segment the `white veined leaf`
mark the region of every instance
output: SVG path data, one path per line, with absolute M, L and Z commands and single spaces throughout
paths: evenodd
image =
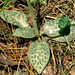
M 51 21 L 47 21 L 49 22 L 44 23 L 43 30 L 40 30 L 40 32 L 41 34 L 45 34 L 49 36 L 50 37 L 55 37 L 61 35 L 59 34 L 59 30 L 60 30 L 58 26 L 58 21 L 59 23 L 60 18 L 58 18 L 56 19 Z
M 11 10 L 7 10 L 0 12 L 0 16 L 4 21 L 8 21 L 6 22 L 13 24 L 11 25 L 15 25 L 22 28 L 27 27 L 29 26 L 27 25 L 29 25 L 27 21 L 27 17 L 26 14 L 23 13 L 19 11 Z
M 51 21 L 47 21 L 46 24 L 45 22 L 43 27 L 40 31 L 41 35 L 45 34 L 49 36 L 50 37 L 56 37 L 60 36 L 60 32 L 59 34 L 60 28 L 58 27 L 58 23 L 61 18 L 57 18 L 57 19 Z M 71 24 L 75 24 L 75 21 L 70 19 L 69 19 L 71 23 Z
M 44 25 L 44 30 L 47 31 L 49 31 L 50 34 L 54 33 L 55 31 L 55 33 L 60 30 L 59 28 L 55 29 L 56 28 L 51 28 L 50 26 L 46 25 L 45 27 Z
M 33 28 L 27 27 L 23 28 L 17 28 L 12 35 L 15 36 L 25 38 L 34 38 L 36 35 L 32 29 Z
M 27 55 L 30 63 L 36 71 L 40 74 L 41 74 L 48 62 L 50 57 L 50 49 L 48 43 L 44 41 L 39 41 L 41 42 L 38 41 L 34 41 L 36 42 L 32 42 L 29 47 Z

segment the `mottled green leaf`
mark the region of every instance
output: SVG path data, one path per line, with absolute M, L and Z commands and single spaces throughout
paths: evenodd
M 47 4 L 47 0 L 31 0 L 31 3 L 35 3 L 40 2 L 42 4 Z
M 0 12 L 0 16 L 4 21 L 8 21 L 6 22 L 13 24 L 11 25 L 15 25 L 22 28 L 27 27 L 28 27 L 27 16 L 23 13 L 19 11 L 11 10 L 7 10 Z
M 50 49 L 48 43 L 44 41 L 39 41 L 41 42 L 37 41 L 34 41 L 36 42 L 32 42 L 29 47 L 27 55 L 30 63 L 36 71 L 40 74 L 41 74 L 47 64 L 49 60 L 50 54 Z
M 15 36 L 25 38 L 32 38 L 36 36 L 36 35 L 32 29 L 33 28 L 27 27 L 23 28 L 18 28 L 14 31 L 13 36 Z
M 49 36 L 50 37 L 55 37 L 61 35 L 59 34 L 59 30 L 60 30 L 58 26 L 58 23 L 60 19 L 61 18 L 57 18 L 57 19 L 50 21 L 49 21 L 45 23 L 44 22 L 43 30 L 40 31 L 41 34 L 45 34 Z
M 57 18 L 57 19 L 50 21 L 49 21 L 43 24 L 45 25 L 43 27 L 40 31 L 41 35 L 45 34 L 49 36 L 50 37 L 56 37 L 60 36 L 59 30 L 61 29 L 58 27 L 58 23 L 61 18 Z M 69 19 L 71 24 L 75 24 L 75 21 L 70 19 Z
M 70 41 L 75 38 L 75 25 L 71 26 L 70 27 L 70 31 L 69 35 L 62 36 L 54 38 L 53 39 L 53 40 L 61 42 L 66 42 L 66 37 L 68 41 Z M 65 31 L 65 33 L 66 33 L 66 32 Z

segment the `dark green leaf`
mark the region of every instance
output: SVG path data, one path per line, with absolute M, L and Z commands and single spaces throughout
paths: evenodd
M 64 17 L 61 18 L 58 23 L 58 28 L 59 26 L 60 30 L 62 30 L 69 26 L 70 26 L 70 22 L 68 18 L 64 16 Z
M 64 29 L 59 31 L 61 37 L 62 36 L 69 35 L 70 31 L 70 26 Z

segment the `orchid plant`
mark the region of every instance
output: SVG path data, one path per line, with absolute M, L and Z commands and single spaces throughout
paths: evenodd
M 31 42 L 31 43 L 28 49 L 27 55 L 30 63 L 33 67 L 38 73 L 39 74 L 41 74 L 46 66 L 49 60 L 50 56 L 50 49 L 49 44 L 45 41 L 41 41 L 43 40 L 39 37 L 42 36 L 44 35 L 42 34 L 48 35 L 46 36 L 53 38 L 51 39 L 59 42 L 65 42 L 70 41 L 75 38 L 75 25 L 71 25 L 74 24 L 75 24 L 75 21 L 67 18 L 68 17 L 63 16 L 62 18 L 58 18 L 54 20 L 49 21 L 45 23 L 44 24 L 42 29 L 41 27 L 39 31 L 37 24 L 37 23 L 34 17 L 33 10 L 31 4 L 32 3 L 37 3 L 39 2 L 43 4 L 47 4 L 46 0 L 27 0 L 28 5 L 29 9 L 29 12 L 32 18 L 34 27 L 34 31 L 33 28 L 29 26 L 28 21 L 26 14 L 23 13 L 19 11 L 11 10 L 7 10 L 0 12 L 0 16 L 4 21 L 8 21 L 7 22 L 12 24 L 13 25 L 17 26 L 18 28 L 17 27 L 12 35 L 13 36 L 20 37 L 28 39 L 38 37 L 36 38 L 40 38 L 40 40 L 37 39 L 35 42 Z

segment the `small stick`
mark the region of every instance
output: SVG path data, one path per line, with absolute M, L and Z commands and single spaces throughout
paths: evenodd
M 18 66 L 18 61 L 15 54 L 13 50 L 11 49 L 12 54 L 13 53 L 15 59 L 16 59 L 17 64 Z M 10 48 L 12 47 L 8 44 L 9 48 Z
M 22 58 L 23 52 L 23 50 L 22 50 L 19 62 L 17 70 L 17 74 L 19 70 L 19 66 Z
M 55 58 L 53 52 L 53 48 L 51 44 L 51 50 L 52 56 L 54 63 L 54 67 L 55 75 L 56 75 L 56 65 Z

